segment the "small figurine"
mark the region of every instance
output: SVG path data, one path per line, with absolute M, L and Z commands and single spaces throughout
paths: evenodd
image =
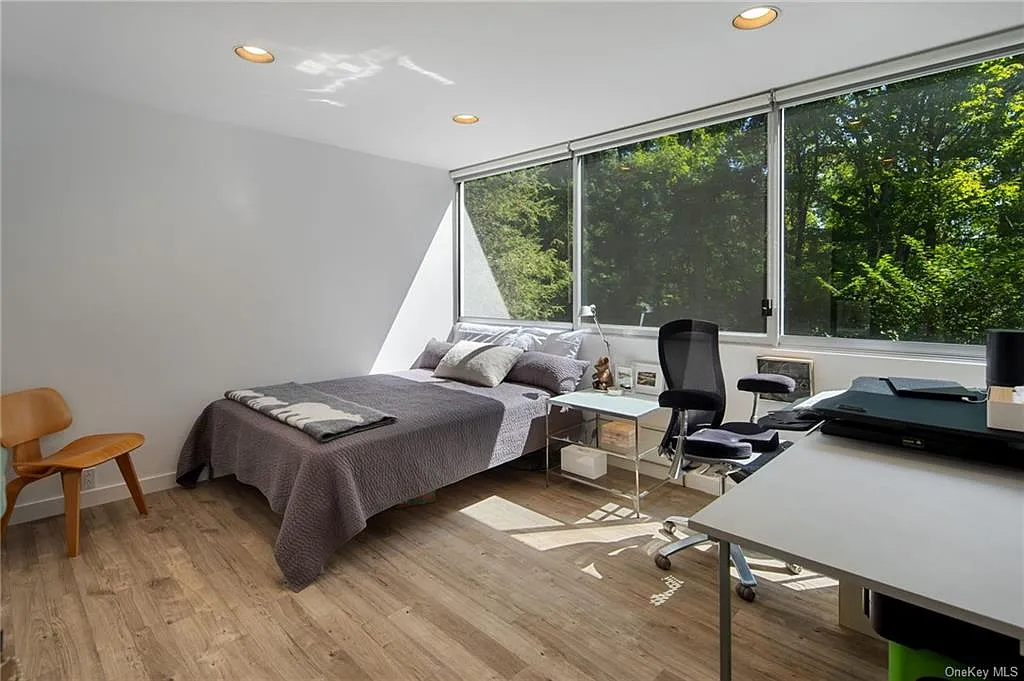
M 594 389 L 606 391 L 615 384 L 610 367 L 610 358 L 606 356 L 602 356 L 595 364 L 596 371 L 593 375 L 594 380 L 593 385 Z

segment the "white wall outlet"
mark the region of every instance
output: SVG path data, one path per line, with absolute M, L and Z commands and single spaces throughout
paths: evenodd
M 95 478 L 95 468 L 90 468 L 83 471 L 81 484 L 82 490 L 90 490 L 95 488 L 96 481 Z

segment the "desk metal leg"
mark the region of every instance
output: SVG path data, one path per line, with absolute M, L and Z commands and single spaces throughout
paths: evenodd
M 719 593 L 720 667 L 720 681 L 731 681 L 731 590 L 730 561 L 731 547 L 729 542 L 720 540 L 718 550 L 719 554 L 718 571 Z
M 550 405 L 548 405 L 546 409 L 545 420 L 545 486 L 549 488 L 550 482 L 550 426 L 549 422 L 550 412 Z
M 639 424 L 639 420 L 634 420 L 634 480 L 635 484 L 633 500 L 634 504 L 634 512 L 637 519 L 641 518 L 640 505 L 640 480 L 639 465 L 640 461 Z

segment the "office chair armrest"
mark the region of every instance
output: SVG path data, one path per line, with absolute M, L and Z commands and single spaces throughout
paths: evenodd
M 659 396 L 659 405 L 677 410 L 690 410 L 717 411 L 723 408 L 725 400 L 719 395 L 712 392 L 688 389 L 664 390 Z
M 796 386 L 795 380 L 791 377 L 777 374 L 752 374 L 741 377 L 737 384 L 737 388 L 742 391 L 754 393 L 790 393 L 794 391 Z

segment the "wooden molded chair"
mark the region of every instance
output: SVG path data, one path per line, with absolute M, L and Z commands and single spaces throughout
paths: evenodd
M 65 430 L 72 422 L 70 410 L 61 395 L 53 388 L 36 388 L 0 396 L 0 444 L 12 451 L 12 465 L 17 476 L 6 484 L 7 506 L 0 522 L 0 534 L 5 534 L 18 494 L 28 484 L 56 473 L 61 474 L 65 504 L 66 543 L 68 556 L 73 557 L 79 554 L 80 483 L 82 471 L 114 458 L 140 514 L 148 514 L 142 490 L 129 454 L 144 443 L 144 436 L 138 433 L 124 433 L 93 435 L 77 439 L 51 455 L 42 457 L 39 438 Z

